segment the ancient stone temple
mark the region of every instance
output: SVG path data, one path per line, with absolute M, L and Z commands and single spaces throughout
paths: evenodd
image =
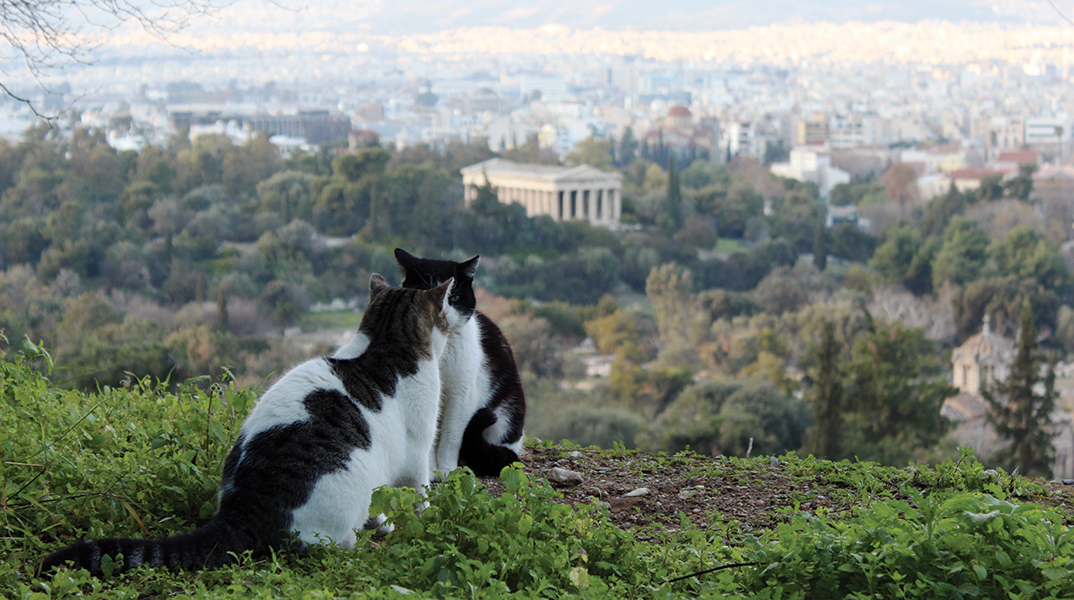
M 621 213 L 622 176 L 618 173 L 605 172 L 587 165 L 571 167 L 519 163 L 497 158 L 462 168 L 465 201 L 468 206 L 477 196 L 479 188 L 489 184 L 501 203 L 518 203 L 525 207 L 527 216 L 549 215 L 557 221 L 585 220 L 593 224 L 614 228 L 618 226 Z

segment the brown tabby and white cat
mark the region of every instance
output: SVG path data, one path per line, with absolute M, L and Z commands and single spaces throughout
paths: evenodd
M 408 486 L 421 490 L 430 483 L 430 457 L 436 433 L 440 385 L 439 362 L 449 337 L 466 322 L 447 299 L 452 280 L 427 291 L 391 287 L 376 273 L 370 279 L 370 302 L 355 338 L 330 357 L 315 358 L 293 368 L 263 395 L 241 427 L 239 437 L 225 462 L 217 515 L 207 524 L 191 532 L 156 540 L 110 539 L 79 542 L 48 556 L 42 566 L 43 572 L 65 563 L 100 574 L 102 556 L 124 556 L 121 572 L 141 565 L 187 568 L 215 567 L 235 561 L 235 554 L 331 541 L 348 548 L 356 544 L 355 530 L 367 524 L 372 489 L 383 485 Z

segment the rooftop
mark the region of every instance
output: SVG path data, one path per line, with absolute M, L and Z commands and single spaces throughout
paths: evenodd
M 460 169 L 463 174 L 477 174 L 482 173 L 489 175 L 556 181 L 582 178 L 587 179 L 622 179 L 622 174 L 602 171 L 588 165 L 581 165 L 574 167 L 521 163 L 498 158 L 494 158 Z

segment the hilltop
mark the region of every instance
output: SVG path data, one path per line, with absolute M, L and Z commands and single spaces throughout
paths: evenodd
M 748 458 L 647 454 L 619 447 L 608 450 L 532 441 L 522 469 L 506 468 L 499 478 L 478 479 L 462 468 L 429 492 L 429 506 L 419 518 L 411 508 L 417 499 L 412 491 L 385 489 L 374 496 L 374 510 L 385 511 L 397 528 L 386 536 L 363 533 L 355 550 L 315 547 L 303 556 L 243 557 L 238 565 L 195 573 L 141 570 L 104 581 L 68 571 L 40 581 L 34 572 L 44 554 L 80 538 L 112 536 L 163 536 L 191 529 L 211 516 L 220 467 L 239 423 L 252 404 L 254 393 L 219 381 L 203 390 L 188 382 L 173 393 L 146 380 L 93 393 L 57 389 L 21 355 L 0 361 L 0 438 L 6 460 L 0 466 L 5 516 L 0 544 L 0 594 L 12 598 L 238 598 L 256 595 L 299 598 L 500 597 L 780 597 L 785 598 L 904 597 L 1057 597 L 1073 586 L 1074 506 L 1067 490 L 985 469 L 969 453 L 935 467 L 887 468 L 871 463 L 824 461 L 792 454 Z M 579 485 L 553 488 L 545 477 L 553 466 L 583 474 Z M 697 574 L 716 565 L 752 563 L 708 574 Z

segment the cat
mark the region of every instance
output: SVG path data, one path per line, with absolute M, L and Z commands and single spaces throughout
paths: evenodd
M 397 247 L 395 255 L 403 271 L 403 288 L 429 289 L 450 280 L 455 281 L 448 300 L 465 318 L 463 326 L 451 335 L 441 361 L 442 395 L 438 437 L 435 450 L 435 470 L 442 477 L 460 465 L 468 466 L 477 476 L 497 476 L 504 467 L 518 461 L 522 451 L 526 403 L 521 381 L 511 349 L 501 330 L 485 315 L 476 310 L 476 300 L 472 284 L 480 256 L 461 262 L 418 258 Z
M 156 540 L 112 539 L 85 541 L 66 547 L 44 559 L 42 573 L 67 562 L 100 575 L 102 555 L 123 556 L 121 572 L 142 565 L 192 569 L 225 565 L 247 550 L 261 555 L 271 548 L 302 550 L 307 543 L 333 542 L 349 549 L 356 543 L 355 529 L 367 524 L 372 489 L 384 485 L 409 486 L 421 491 L 430 484 L 430 458 L 435 438 L 440 394 L 439 362 L 449 338 L 464 324 L 464 317 L 447 302 L 451 279 L 428 291 L 390 287 L 379 274 L 370 278 L 370 302 L 355 337 L 329 357 L 315 358 L 296 366 L 266 391 L 241 426 L 237 441 L 225 460 L 216 516 L 207 524 L 191 532 Z

